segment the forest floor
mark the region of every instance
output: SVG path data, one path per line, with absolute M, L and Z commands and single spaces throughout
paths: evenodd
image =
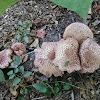
M 0 45 L 3 45 L 5 49 L 6 47 L 8 48 L 13 44 L 13 40 L 18 32 L 17 28 L 19 21 L 23 21 L 30 20 L 31 22 L 32 27 L 31 28 L 31 34 L 27 37 L 29 37 L 29 41 L 30 42 L 26 43 L 23 42 L 27 49 L 27 52 L 33 51 L 36 47 L 41 46 L 42 43 L 45 42 L 52 42 L 59 41 L 62 37 L 62 35 L 66 27 L 70 24 L 76 22 L 81 22 L 89 26 L 92 31 L 93 31 L 95 38 L 95 39 L 100 45 L 100 15 L 97 14 L 95 7 L 94 9 L 94 5 L 100 4 L 100 2 L 99 0 L 95 0 L 92 5 L 92 10 L 88 20 L 85 21 L 82 19 L 74 12 L 56 5 L 48 0 L 20 0 L 19 2 L 12 6 L 8 9 L 5 12 L 1 17 L 0 15 Z M 71 74 L 65 73 L 65 74 L 62 78 L 60 77 L 56 78 L 52 76 L 51 78 L 47 78 L 39 73 L 34 71 L 31 77 L 31 83 L 26 83 L 28 84 L 32 84 L 43 81 L 52 81 L 63 80 L 70 81 L 75 85 L 81 88 L 87 89 L 91 91 L 93 93 L 91 94 L 83 90 L 78 89 L 74 88 L 66 92 L 62 92 L 61 90 L 61 94 L 57 96 L 52 96 L 51 98 L 47 98 L 43 96 L 44 95 L 40 93 L 33 88 L 32 87 L 26 95 L 22 95 L 25 99 L 23 100 L 100 100 L 100 69 L 98 69 L 98 70 L 91 74 L 83 74 L 76 72 L 75 72 Z M 0 83 L 0 100 L 17 100 L 17 96 L 20 95 L 19 92 L 20 86 L 17 90 L 18 93 L 15 96 L 11 93 L 10 88 L 12 88 L 11 81 L 8 80 L 6 83 Z M 27 61 L 26 61 L 24 65 L 26 70 L 32 71 L 36 70 L 34 68 L 34 59 L 33 54 L 30 54 Z M 40 39 L 35 36 L 36 35 L 36 31 L 40 29 L 44 29 L 47 34 L 44 39 Z M 34 42 L 37 38 L 38 41 L 34 43 Z

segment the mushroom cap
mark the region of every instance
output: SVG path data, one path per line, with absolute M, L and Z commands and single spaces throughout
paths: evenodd
M 38 58 L 36 58 L 34 62 L 35 66 L 38 67 L 40 73 L 44 74 L 46 77 L 51 77 L 52 75 L 52 74 L 56 77 L 64 75 L 62 74 L 64 73 L 60 70 L 59 69 L 59 68 L 52 63 L 47 59 L 43 59 L 42 57 L 42 59 Z
M 80 51 L 79 53 L 81 62 L 82 70 L 79 72 L 83 73 L 87 73 L 86 72 L 92 73 L 99 68 L 100 68 L 100 47 L 96 42 L 91 39 L 88 39 L 84 41 L 81 46 Z
M 54 59 L 54 51 L 57 44 L 56 42 L 45 42 L 43 43 L 42 44 L 41 48 L 35 49 L 34 51 L 36 55 L 38 55 L 39 58 L 50 59 L 48 58 L 52 59 L 51 55 L 52 55 Z
M 69 37 L 73 37 L 73 38 L 77 39 L 77 40 L 79 43 L 80 44 L 85 40 L 88 38 L 93 38 L 93 33 L 92 32 L 89 28 L 89 27 L 82 23 L 77 22 L 70 24 L 68 27 L 67 26 L 63 35 L 63 39 L 65 39 Z
M 21 58 L 26 54 L 26 50 L 25 46 L 21 43 L 16 43 L 12 45 L 11 48 L 16 55 Z
M 55 77 L 60 76 L 62 76 L 63 72 L 59 70 L 59 68 L 52 63 L 52 59 L 53 60 L 55 56 L 53 52 L 54 52 L 56 44 L 56 42 L 44 42 L 41 47 L 41 48 L 36 49 L 34 50 L 35 52 L 35 57 L 34 64 L 37 68 L 38 67 L 40 73 L 44 74 L 45 76 L 49 77 L 53 74 Z
M 12 57 L 12 50 L 10 49 L 6 50 L 4 50 L 0 52 L 0 67 L 1 69 L 6 68 L 10 65 L 8 64 L 12 62 L 11 55 Z
M 71 37 L 67 38 L 68 39 L 64 40 L 63 39 L 58 42 L 57 45 L 55 53 L 55 59 L 53 61 L 54 65 L 58 66 L 61 71 L 67 71 L 69 73 L 76 71 L 79 71 L 81 69 L 80 64 L 79 58 L 78 55 L 78 48 L 79 46 L 77 40 L 74 38 L 69 38 Z M 65 66 L 65 64 L 68 60 L 70 63 L 69 65 Z

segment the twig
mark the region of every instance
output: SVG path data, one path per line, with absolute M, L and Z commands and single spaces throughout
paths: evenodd
M 35 98 L 32 100 L 37 100 L 44 99 L 46 97 L 44 96 L 42 97 Z
M 22 61 L 24 58 L 24 57 L 32 53 L 34 53 L 34 51 L 30 51 L 32 52 L 29 52 L 23 56 Z
M 5 93 L 2 97 L 2 100 L 4 100 L 4 98 L 6 95 L 8 91 L 8 88 Z
M 71 94 L 72 100 L 74 100 L 74 94 L 73 90 Z

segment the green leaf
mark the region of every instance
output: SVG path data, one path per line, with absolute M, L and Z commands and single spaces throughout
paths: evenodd
M 28 71 L 24 71 L 24 77 L 26 77 L 30 76 L 32 72 Z
M 27 44 L 28 42 L 28 37 L 26 36 L 24 36 L 23 39 Z
M 38 83 L 33 85 L 33 87 L 37 90 L 42 93 L 45 93 L 47 91 L 47 87 L 46 83 L 42 82 L 43 83 Z
M 11 70 L 6 74 L 9 75 L 13 74 L 13 70 Z
M 56 80 L 55 82 L 55 85 L 56 87 L 60 85 L 59 84 Z
M 64 64 L 65 67 L 69 65 L 71 63 L 69 61 L 65 62 L 65 66 Z
M 18 66 L 16 62 L 12 62 L 11 65 L 12 68 L 17 68 Z
M 56 96 L 59 95 L 59 87 L 54 87 L 54 92 L 52 93 Z
M 20 90 L 20 94 L 27 94 L 28 92 L 27 88 L 24 88 Z
M 18 73 L 18 68 L 15 68 L 14 71 L 16 73 Z
M 0 68 L 0 82 L 4 82 L 5 80 L 4 74 L 2 70 Z
M 16 37 L 17 41 L 18 40 L 22 37 L 21 36 L 19 33 Z
M 48 86 L 46 93 L 45 91 L 44 96 L 49 97 L 51 97 L 51 90 Z
M 70 83 L 66 83 L 63 87 L 63 89 L 68 91 L 68 90 L 72 88 L 71 84 L 72 86 L 72 82 L 68 82 Z
M 86 20 L 88 14 L 89 8 L 90 8 L 93 1 L 94 0 L 51 0 L 52 2 L 56 3 L 56 4 L 69 9 L 76 12 L 77 13 L 84 19 Z
M 17 77 L 16 77 L 13 82 L 13 86 L 16 86 L 21 80 L 21 78 Z
M 24 73 L 24 66 L 19 66 L 18 68 L 20 73 L 21 72 L 23 75 Z
M 11 74 L 9 77 L 9 79 L 13 79 L 15 76 L 15 74 Z
M 17 68 L 19 64 L 20 65 L 22 63 L 22 59 L 17 56 L 13 56 L 13 60 L 14 60 L 11 64 L 12 69 L 13 68 Z
M 57 94 L 59 91 L 59 87 L 54 87 L 54 90 Z
M 17 100 L 24 100 L 24 97 L 19 96 Z
M 30 31 L 30 28 L 25 29 L 28 31 Z
M 4 11 L 12 5 L 19 1 L 20 0 L 0 0 L 0 17 L 4 12 Z
M 19 25 L 23 26 L 23 22 L 21 21 L 19 21 Z

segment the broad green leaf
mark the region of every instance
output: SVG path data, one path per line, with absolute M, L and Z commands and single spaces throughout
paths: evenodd
M 26 77 L 30 76 L 32 72 L 28 71 L 24 71 L 24 77 Z
M 28 42 L 29 41 L 27 36 L 24 36 L 23 39 L 27 44 Z
M 56 3 L 56 4 L 69 9 L 76 12 L 77 13 L 84 19 L 86 20 L 87 18 L 88 13 L 89 9 L 90 8 L 93 1 L 94 0 L 50 0 L 55 3 Z
M 17 68 L 18 67 L 17 62 L 12 62 L 11 65 L 12 68 Z
M 15 68 L 14 71 L 16 73 L 18 73 L 18 68 Z
M 9 79 L 13 79 L 15 76 L 15 74 L 11 74 L 9 77 Z
M 64 64 L 65 67 L 69 65 L 71 63 L 69 61 L 65 62 L 65 66 Z
M 19 1 L 20 0 L 0 0 L 0 17 L 4 12 L 4 11 L 12 5 Z
M 37 90 L 42 93 L 45 93 L 47 91 L 47 87 L 46 83 L 42 82 L 43 83 L 38 83 L 33 85 L 33 87 Z
M 13 70 L 11 70 L 6 74 L 9 75 L 13 74 Z
M 71 84 L 72 86 L 72 82 L 68 82 L 70 83 L 66 83 L 63 87 L 63 89 L 68 91 L 68 90 L 72 88 Z
M 13 86 L 16 86 L 21 80 L 21 78 L 17 77 L 16 77 L 13 82 Z
M 0 68 L 0 82 L 4 82 L 5 80 L 4 74 L 2 70 Z
M 21 72 L 23 75 L 24 73 L 24 66 L 19 66 L 18 68 L 20 73 Z
M 20 65 L 22 63 L 22 59 L 17 56 L 13 56 L 13 60 L 14 60 L 11 64 L 12 69 L 13 68 L 17 68 L 19 64 Z

